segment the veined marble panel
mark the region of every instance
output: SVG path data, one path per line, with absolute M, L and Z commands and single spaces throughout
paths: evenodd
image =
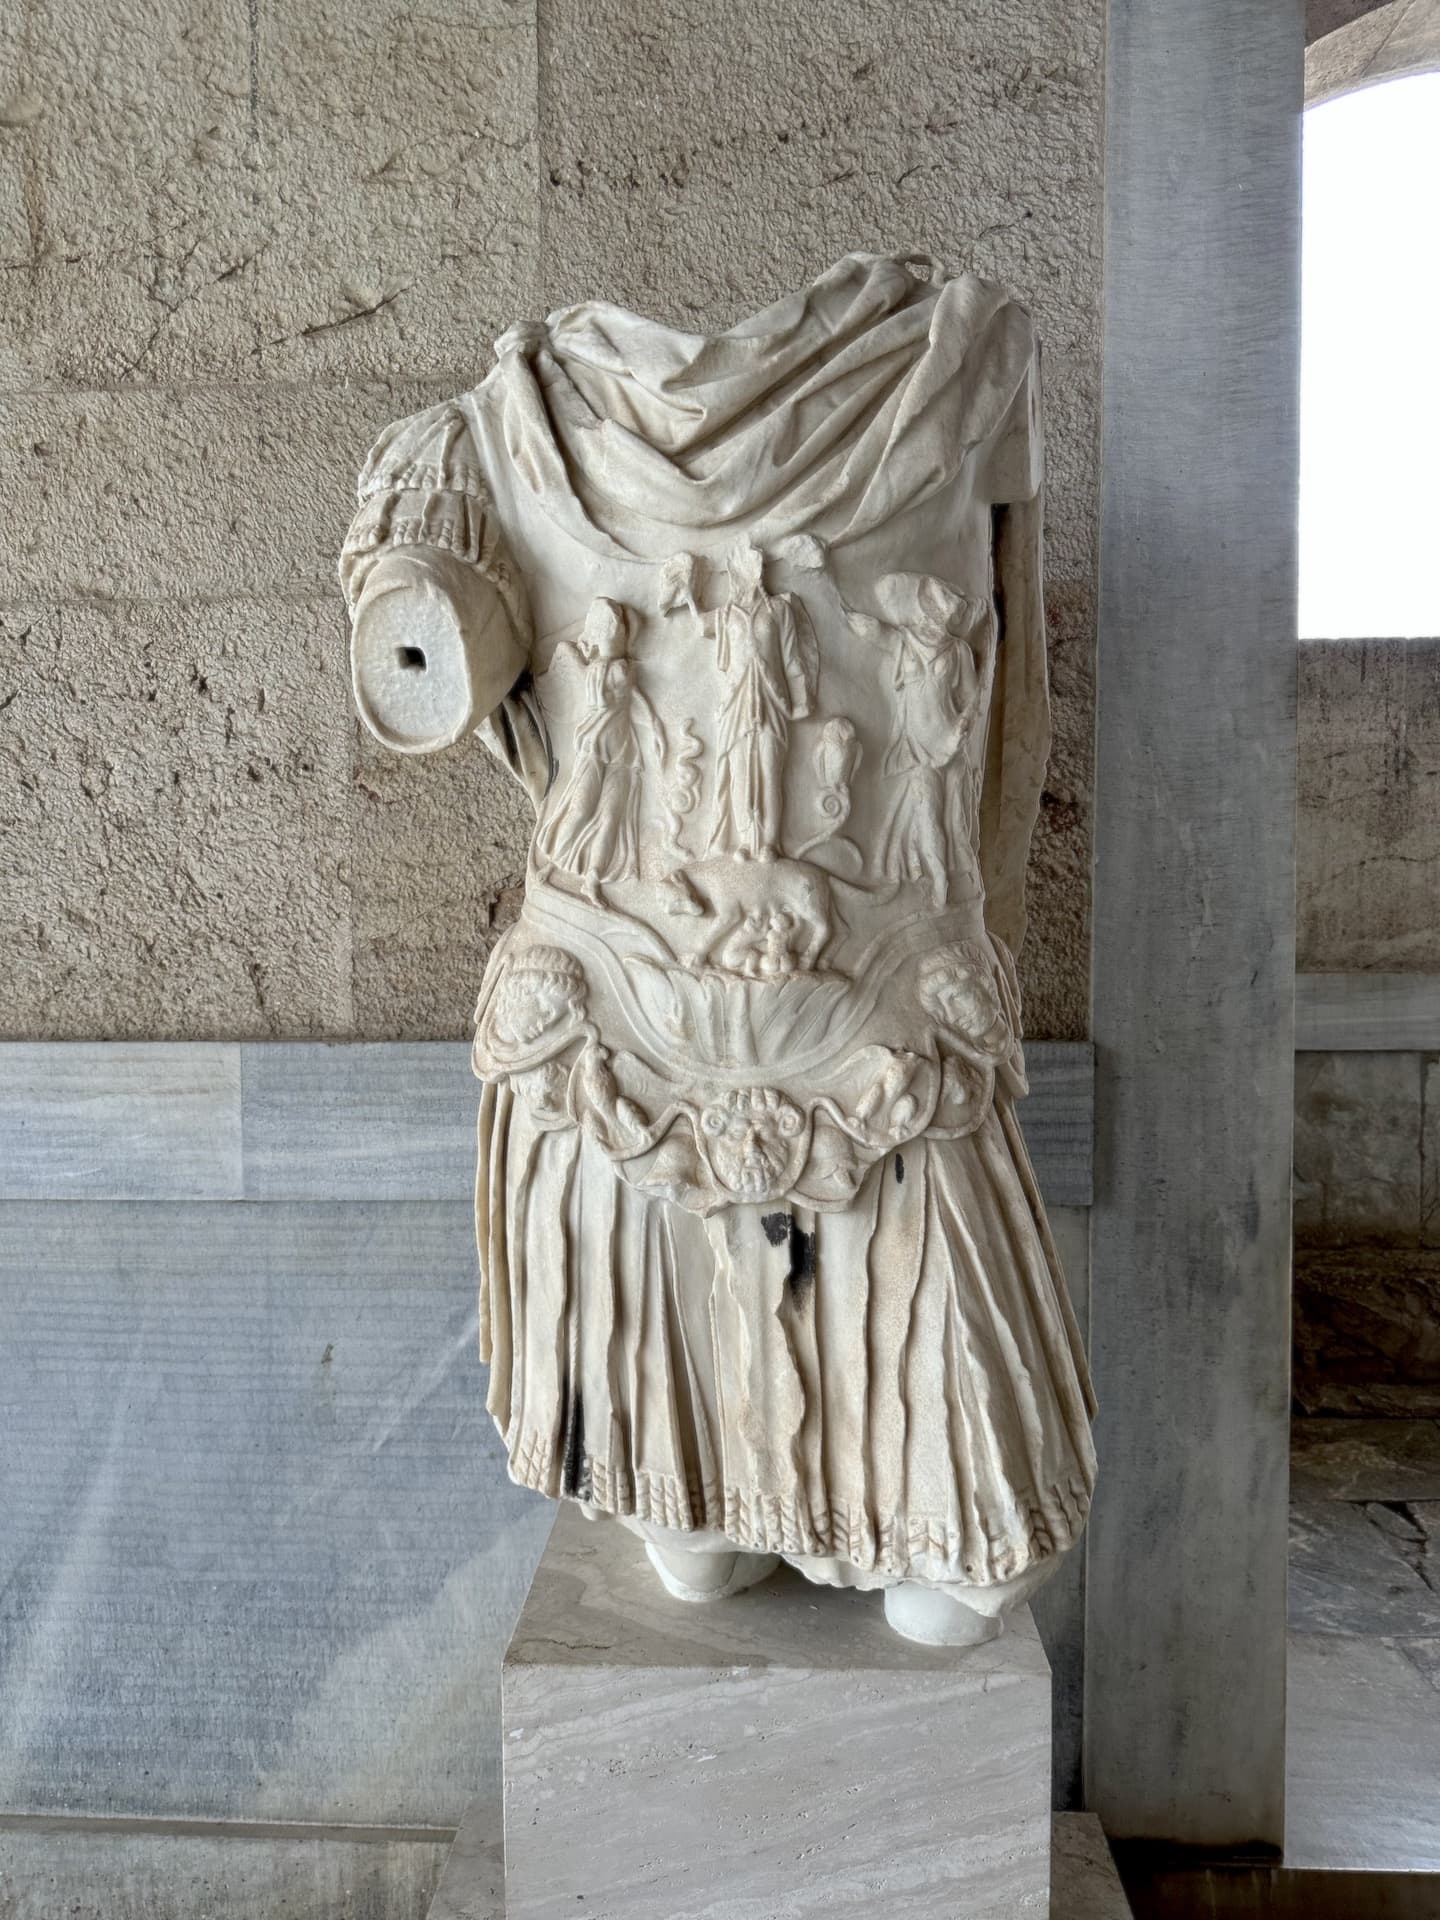
M 470 1204 L 0 1206 L 0 1265 L 11 1277 L 0 1386 L 0 1808 L 53 1813 L 454 1825 L 477 1792 L 498 1782 L 499 1659 L 548 1524 L 548 1509 L 508 1484 L 476 1354 L 474 1250 Z
M 247 1045 L 242 1049 L 245 1195 L 251 1200 L 459 1200 L 473 1189 L 479 1087 L 470 1068 L 468 1046 L 451 1042 L 330 1044 L 288 1042 Z
M 1440 977 L 1432 973 L 1379 973 L 1377 972 L 1298 973 L 1296 979 L 1296 1051 L 1427 1051 L 1440 1049 Z
M 1088 1813 L 1056 1813 L 1051 1822 L 1051 1878 L 1049 1920 L 1131 1920 L 1131 1910 L 1098 1817 Z M 482 1799 L 467 1814 L 448 1857 L 427 1920 L 505 1920 L 502 1810 L 498 1802 Z
M 1042 1185 L 1047 1206 L 1089 1207 L 1093 1196 L 1094 1074 L 1093 1049 L 1081 1043 L 1030 1042 L 1025 1051 L 1031 1091 L 1019 1108 L 1020 1121 Z
M 240 1056 L 238 1047 L 218 1043 L 0 1042 L 0 1200 L 232 1199 L 241 1192 Z
M 183 1822 L 150 1829 L 116 1821 L 71 1828 L 38 1821 L 0 1826 L 0 1909 L 8 1920 L 200 1920 L 211 1915 L 229 1920 L 425 1920 L 449 1843 L 443 1831 L 434 1838 L 292 1833 L 227 1834 L 216 1830 L 187 1831 Z

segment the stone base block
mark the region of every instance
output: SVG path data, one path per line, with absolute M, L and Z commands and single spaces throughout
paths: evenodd
M 506 1920 L 795 1920 L 903 1914 L 909 1920 L 1003 1920 L 1048 1913 L 1050 1881 L 1050 1671 L 1028 1610 L 1014 1616 L 1004 1637 L 979 1649 L 930 1649 L 899 1640 L 885 1624 L 880 1596 L 815 1588 L 786 1571 L 764 1586 L 712 1606 L 687 1605 L 666 1596 L 633 1535 L 612 1520 L 589 1523 L 572 1507 L 562 1510 L 509 1647 L 504 1670 Z
M 1050 1920 L 1132 1920 L 1132 1913 L 1098 1817 L 1088 1812 L 1056 1813 L 1052 1819 Z M 443 1877 L 428 1914 L 428 1920 L 505 1920 L 502 1810 L 497 1796 L 481 1799 L 470 1808 L 445 1864 Z

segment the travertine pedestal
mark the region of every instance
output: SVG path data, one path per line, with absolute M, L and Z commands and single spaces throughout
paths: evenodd
M 758 1589 L 712 1606 L 685 1605 L 664 1594 L 637 1539 L 614 1522 L 590 1523 L 571 1507 L 562 1510 L 511 1643 L 504 1669 L 506 1920 L 651 1920 L 792 1920 L 901 1913 L 913 1920 L 1002 1920 L 1048 1913 L 1050 1876 L 1050 1673 L 1028 1610 L 1015 1615 L 1001 1640 L 970 1650 L 927 1649 L 896 1638 L 884 1621 L 880 1597 L 814 1587 L 785 1571 Z

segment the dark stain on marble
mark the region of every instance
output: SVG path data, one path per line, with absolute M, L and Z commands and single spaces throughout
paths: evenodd
M 567 1383 L 567 1407 L 562 1458 L 561 1493 L 588 1502 L 591 1492 L 591 1476 L 585 1444 L 583 1397 L 579 1390 L 569 1392 Z
M 801 1228 L 791 1216 L 789 1243 L 790 1262 L 787 1277 L 787 1285 L 792 1302 L 799 1303 L 814 1280 L 816 1271 L 816 1235 Z
M 782 1211 L 768 1214 L 761 1217 L 761 1226 L 770 1245 L 777 1248 L 784 1244 L 789 1236 L 792 1224 L 791 1214 Z

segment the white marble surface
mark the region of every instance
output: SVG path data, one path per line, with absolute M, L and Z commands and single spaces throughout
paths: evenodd
M 813 1580 L 952 1588 L 973 1613 L 1017 1605 L 1082 1533 L 1095 1473 L 1086 1362 L 1054 1270 L 1013 1102 L 1026 1091 L 1016 954 L 1025 933 L 1024 877 L 1051 745 L 1041 547 L 1043 448 L 1038 341 L 1029 312 L 996 284 L 909 250 L 853 253 L 728 330 L 678 329 L 595 299 L 513 325 L 477 387 L 387 427 L 365 461 L 338 566 L 351 617 L 354 704 L 375 740 L 408 755 L 484 740 L 536 811 L 519 916 L 489 956 L 476 1009 L 474 1065 L 485 1085 L 476 1198 L 489 1401 L 517 1484 L 783 1558 Z M 898 1595 L 891 1616 L 924 1639 L 955 1638 L 956 1609 Z
M 1090 1813 L 1063 1813 L 1053 1816 L 1051 1832 L 1051 1886 L 1049 1920 L 1131 1920 L 1131 1910 L 1098 1818 Z M 495 1800 L 486 1797 L 470 1809 L 450 1851 L 427 1920 L 506 1920 L 504 1900 L 504 1859 L 501 1808 Z
M 1050 1673 L 1028 1612 L 1017 1614 L 1001 1640 L 962 1652 L 900 1642 L 885 1627 L 879 1598 L 807 1586 L 790 1573 L 718 1607 L 686 1607 L 663 1594 L 632 1535 L 562 1509 L 504 1665 L 507 1920 L 583 1910 L 595 1920 L 781 1920 L 900 1911 L 917 1920 L 996 1920 L 1045 1912 L 1049 1875 Z

